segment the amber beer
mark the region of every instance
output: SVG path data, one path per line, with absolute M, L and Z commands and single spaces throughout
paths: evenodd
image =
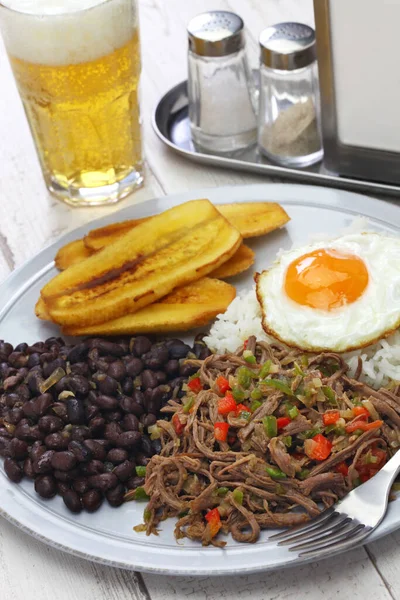
M 136 3 L 132 0 L 31 0 L 33 13 L 25 14 L 27 0 L 7 0 L 9 9 L 2 23 L 7 50 L 36 145 L 45 179 L 50 190 L 72 204 L 96 204 L 114 202 L 142 183 L 142 157 L 138 89 L 140 73 L 140 53 Z M 24 13 L 17 12 L 17 4 L 24 2 Z M 13 39 L 18 28 L 18 39 Z

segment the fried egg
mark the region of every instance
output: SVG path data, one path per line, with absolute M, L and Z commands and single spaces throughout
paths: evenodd
M 400 239 L 372 232 L 351 234 L 326 242 L 320 242 L 283 253 L 271 268 L 255 276 L 257 296 L 262 312 L 262 326 L 267 333 L 289 345 L 307 351 L 319 351 L 326 350 L 340 352 L 361 348 L 387 336 L 400 326 Z

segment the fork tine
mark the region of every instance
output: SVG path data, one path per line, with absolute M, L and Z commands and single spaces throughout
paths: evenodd
M 299 553 L 299 557 L 310 558 L 323 558 L 327 556 L 333 556 L 333 555 L 348 549 L 352 548 L 370 535 L 374 528 L 369 526 L 365 526 L 362 530 L 346 539 L 337 541 L 326 547 L 322 549 L 316 550 L 308 550 Z
M 307 550 L 310 552 L 316 552 L 340 542 L 348 539 L 366 527 L 362 524 L 351 521 L 349 522 L 336 533 L 330 536 L 329 535 L 325 536 L 321 539 L 308 542 L 296 545 L 289 548 L 290 551 Z
M 282 532 L 273 535 L 268 538 L 269 540 L 278 541 L 286 539 L 288 537 L 290 537 L 297 532 L 303 532 L 305 533 L 310 530 L 315 528 L 327 519 L 331 517 L 336 512 L 332 507 L 322 513 L 318 516 L 305 525 L 299 525 L 295 527 L 289 528 Z
M 304 533 L 299 533 L 299 534 L 285 539 L 278 542 L 279 547 L 280 546 L 292 545 L 297 542 L 302 542 L 311 541 L 315 539 L 321 539 L 321 537 L 332 534 L 340 528 L 344 527 L 351 519 L 346 514 L 342 515 L 334 515 L 329 519 L 325 521 L 317 527 Z

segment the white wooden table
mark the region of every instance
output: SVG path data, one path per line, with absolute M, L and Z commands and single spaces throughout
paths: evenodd
M 301 21 L 313 24 L 312 0 L 140 0 L 140 12 L 143 59 L 142 91 L 143 95 L 144 145 L 146 157 L 146 182 L 145 187 L 115 207 L 98 209 L 71 209 L 50 196 L 45 188 L 27 125 L 3 47 L 0 40 L 0 279 L 57 237 L 81 224 L 124 206 L 144 201 L 152 197 L 202 187 L 230 184 L 258 183 L 267 179 L 252 175 L 196 166 L 175 155 L 163 146 L 152 130 L 150 117 L 157 101 L 168 88 L 186 77 L 186 43 L 185 26 L 191 16 L 208 9 L 228 9 L 239 13 L 244 19 L 248 29 L 248 48 L 252 64 L 257 65 L 257 36 L 266 25 L 287 20 Z M 400 532 L 369 545 L 328 561 L 274 573 L 224 578 L 171 578 L 136 574 L 90 563 L 49 548 L 24 534 L 4 520 L 0 519 L 0 598 L 6 600 L 72 600 L 179 599 L 189 597 L 195 600 L 233 599 L 239 597 L 244 600 L 301 599 L 379 599 L 400 598 Z

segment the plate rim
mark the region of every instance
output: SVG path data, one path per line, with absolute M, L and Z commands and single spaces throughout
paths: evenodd
M 211 188 L 203 188 L 165 196 L 127 206 L 118 211 L 85 224 L 61 236 L 25 262 L 8 276 L 0 286 L 1 298 L 10 298 L 0 305 L 0 322 L 16 300 L 33 282 L 54 265 L 52 257 L 59 247 L 87 233 L 90 229 L 123 219 L 135 217 L 137 212 L 145 216 L 195 198 L 207 197 L 216 205 L 226 202 L 243 202 L 274 201 L 286 204 L 312 205 L 349 214 L 366 216 L 394 230 L 400 230 L 400 206 L 385 200 L 379 200 L 357 193 L 331 188 L 282 183 L 266 183 L 235 186 L 223 186 Z M 174 567 L 150 566 L 140 562 L 140 546 L 136 545 L 139 558 L 132 560 L 129 551 L 126 559 L 114 560 L 99 548 L 97 554 L 85 552 L 69 540 L 67 545 L 59 541 L 59 534 L 51 538 L 48 530 L 59 517 L 54 513 L 47 514 L 45 533 L 41 530 L 40 518 L 32 524 L 30 520 L 37 510 L 41 516 L 45 504 L 28 502 L 27 507 L 22 508 L 23 515 L 17 513 L 22 504 L 18 500 L 18 488 L 2 474 L 3 482 L 0 488 L 0 514 L 10 522 L 39 541 L 75 556 L 110 566 L 156 574 L 175 575 L 211 576 L 260 572 L 304 564 L 311 561 L 294 556 L 287 556 L 287 561 L 267 564 L 261 562 L 249 567 L 248 561 L 241 568 L 225 566 L 218 568 L 206 561 L 203 566 L 183 565 Z M 397 506 L 392 506 L 388 513 L 398 513 L 386 518 L 383 523 L 369 538 L 368 543 L 400 527 L 400 498 Z M 83 537 L 75 534 L 76 524 L 69 520 L 63 529 L 58 519 L 55 528 L 65 532 L 66 538 L 71 537 L 79 542 Z M 207 552 L 211 558 L 216 554 L 215 549 L 200 549 L 188 555 L 201 559 Z M 25 277 L 31 263 L 38 263 L 33 276 Z M 157 552 L 157 546 L 149 544 L 147 552 L 151 555 Z M 119 541 L 123 545 L 128 545 L 134 553 L 135 539 L 131 542 Z M 104 539 L 104 534 L 100 531 L 94 535 Z M 179 556 L 180 551 L 178 545 L 173 554 Z M 94 539 L 85 541 L 93 547 Z M 185 550 L 182 546 L 182 559 Z

